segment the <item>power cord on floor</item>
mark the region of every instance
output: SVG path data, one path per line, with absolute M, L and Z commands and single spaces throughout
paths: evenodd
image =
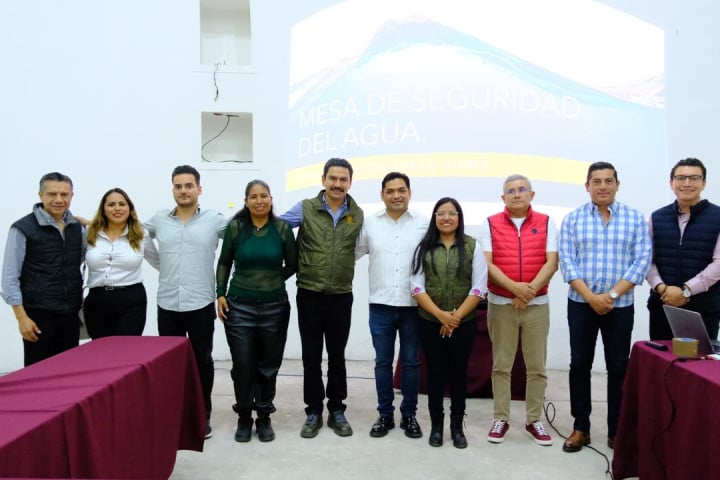
M 551 402 L 546 402 L 543 408 L 544 412 L 547 422 L 550 426 L 556 433 L 559 436 L 564 440 L 568 438 L 561 434 L 559 430 L 555 427 L 554 423 L 556 412 L 555 405 Z M 605 459 L 607 467 L 606 468 L 605 474 L 609 476 L 611 480 L 614 480 L 611 470 L 610 461 L 608 457 L 603 453 L 597 449 L 589 445 L 583 446 L 590 449 L 594 451 Z

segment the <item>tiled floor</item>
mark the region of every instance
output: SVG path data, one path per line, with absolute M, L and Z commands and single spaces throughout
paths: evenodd
M 302 396 L 302 366 L 299 360 L 285 360 L 278 380 L 277 413 L 271 416 L 277 439 L 266 443 L 259 442 L 255 436 L 249 443 L 237 443 L 233 439 L 237 418 L 230 408 L 234 402 L 228 362 L 216 362 L 216 377 L 213 395 L 213 437 L 206 441 L 204 453 L 180 451 L 171 480 L 228 479 L 324 479 L 329 478 L 416 479 L 482 479 L 486 480 L 553 479 L 606 479 L 607 460 L 589 447 L 572 454 L 561 451 L 562 439 L 543 418 L 554 439 L 554 445 L 547 447 L 536 446 L 524 433 L 524 402 L 513 402 L 511 427 L 503 444 L 491 444 L 486 439 L 492 417 L 492 399 L 468 399 L 466 430 L 469 447 L 463 450 L 453 448 L 446 424 L 445 443 L 441 448 L 430 447 L 427 442 L 429 426 L 426 395 L 420 395 L 418 417 L 425 434 L 421 439 L 408 439 L 398 427 L 382 438 L 370 438 L 369 430 L 377 415 L 372 361 L 348 362 L 349 390 L 347 417 L 354 430 L 354 436 L 341 438 L 325 425 L 315 439 L 303 439 L 298 435 L 304 419 Z M 561 434 L 568 435 L 572 426 L 569 408 L 567 371 L 549 371 L 546 398 L 551 404 L 548 413 Z M 612 452 L 606 445 L 607 433 L 605 425 L 605 374 L 595 373 L 593 377 L 593 446 L 611 459 Z

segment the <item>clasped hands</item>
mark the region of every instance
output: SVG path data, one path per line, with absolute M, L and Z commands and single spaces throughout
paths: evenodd
M 661 296 L 662 303 L 669 305 L 679 307 L 684 305 L 688 303 L 690 299 L 683 295 L 683 288 L 676 286 L 666 286 Z
M 441 324 L 440 331 L 440 337 L 450 337 L 452 333 L 460 324 L 461 318 L 456 315 L 456 310 L 451 311 L 442 311 L 438 318 Z
M 519 311 L 523 311 L 527 308 L 530 301 L 537 295 L 537 291 L 530 283 L 522 282 L 516 282 L 512 292 L 515 296 L 512 300 L 512 307 Z

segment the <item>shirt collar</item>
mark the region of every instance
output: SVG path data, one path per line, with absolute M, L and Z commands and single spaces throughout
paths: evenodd
M 168 216 L 173 217 L 177 216 L 177 209 L 178 207 L 177 206 L 171 210 L 170 211 L 168 215 Z M 193 217 L 198 215 L 200 212 L 201 211 L 199 206 L 198 206 L 195 213 L 194 213 Z
M 397 220 L 395 220 L 388 214 L 386 209 L 384 208 L 379 210 L 374 214 L 379 218 L 386 217 L 391 220 L 395 221 L 400 221 L 406 217 L 413 218 L 417 217 L 416 213 L 409 209 L 404 212 Z
M 53 224 L 57 224 L 55 220 L 48 212 L 43 209 L 42 203 L 37 203 L 34 207 L 34 212 L 38 221 L 48 225 Z M 62 219 L 63 223 L 66 225 L 77 222 L 75 218 L 72 215 L 69 210 L 64 212 Z
M 324 208 L 333 210 L 332 209 L 329 205 L 326 200 L 326 193 L 324 190 L 321 198 Z M 345 209 L 349 208 L 349 200 L 347 194 L 344 200 L 344 203 L 338 208 L 341 209 L 345 208 Z
M 595 204 L 593 202 L 589 202 L 588 205 L 589 210 L 593 214 L 599 214 L 600 212 L 599 207 Z M 617 211 L 619 207 L 619 204 L 616 200 L 608 206 L 608 210 L 612 213 L 618 212 Z

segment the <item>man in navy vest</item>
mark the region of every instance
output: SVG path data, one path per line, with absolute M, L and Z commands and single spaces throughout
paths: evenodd
M 502 198 L 506 208 L 481 224 L 479 239 L 487 260 L 489 277 L 488 316 L 488 329 L 492 344 L 493 361 L 492 380 L 494 403 L 494 419 L 487 439 L 492 443 L 502 443 L 509 428 L 511 389 L 511 374 L 519 338 L 527 370 L 525 433 L 539 445 L 552 445 L 552 439 L 540 421 L 547 382 L 545 368 L 549 327 L 548 285 L 558 266 L 557 240 L 558 232 L 555 222 L 547 215 L 534 211 L 530 206 L 535 194 L 528 178 L 521 175 L 511 175 L 504 182 Z
M 649 221 L 653 244 L 653 262 L 646 278 L 651 288 L 648 304 L 650 325 L 650 339 L 668 340 L 674 337 L 662 308 L 663 304 L 686 308 L 701 313 L 710 338 L 717 339 L 720 316 L 720 219 L 720 207 L 700 197 L 706 185 L 706 168 L 701 161 L 695 158 L 687 158 L 677 162 L 670 172 L 670 186 L 677 198 L 674 202 L 653 212 Z
M 55 171 L 42 176 L 39 185 L 40 202 L 35 205 L 31 213 L 13 223 L 8 234 L 2 273 L 2 294 L 5 301 L 12 306 L 24 344 L 24 366 L 32 364 L 77 346 L 79 341 L 79 320 L 78 315 L 82 302 L 82 282 L 81 265 L 83 258 L 83 234 L 81 226 L 69 211 L 73 193 L 73 184 L 69 177 Z

